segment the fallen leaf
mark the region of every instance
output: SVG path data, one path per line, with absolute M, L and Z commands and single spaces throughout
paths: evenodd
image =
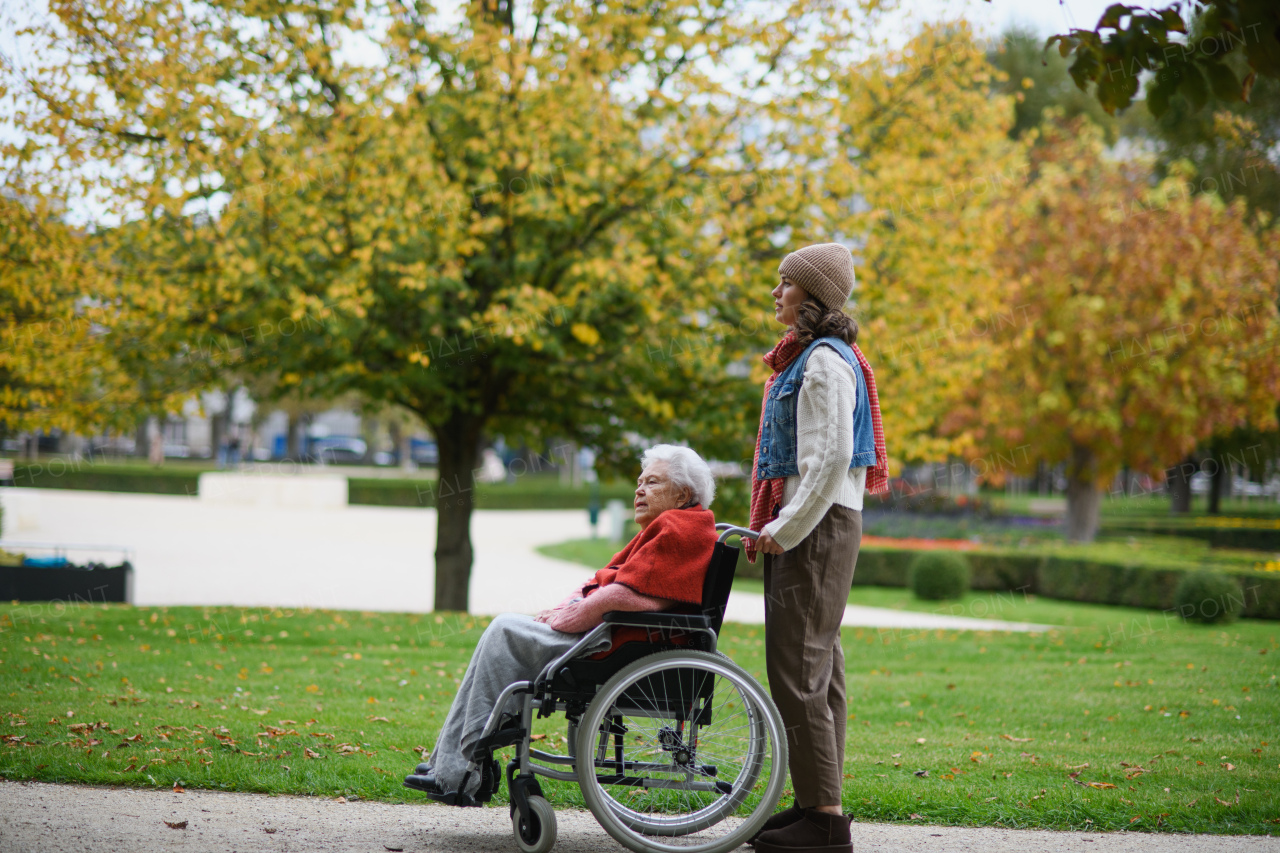
M 1086 786 L 1099 789 L 1113 789 L 1117 787 L 1115 784 L 1102 782 L 1088 782 Z
M 346 802 L 347 804 L 347 799 L 343 796 L 339 796 L 336 800 L 336 802 L 345 804 Z
M 401 853 L 405 849 L 402 847 L 391 847 L 384 844 L 384 849 L 393 853 Z
M 1080 765 L 1067 765 L 1067 769 L 1085 769 L 1090 767 L 1089 763 L 1087 762 Z
M 917 813 L 912 813 L 909 815 L 909 819 L 916 820 L 922 820 L 926 817 Z
M 530 737 L 530 741 L 538 741 L 546 739 L 546 734 L 535 734 Z
M 320 753 L 316 752 L 308 747 L 304 749 L 304 754 L 306 758 L 311 759 L 315 759 L 320 757 Z M 345 798 L 341 801 L 345 802 Z
M 277 832 L 277 828 L 270 828 L 264 827 L 262 832 L 269 834 L 273 834 Z
M 183 830 L 187 828 L 188 824 L 188 820 L 175 821 L 177 822 L 163 821 L 165 825 L 172 829 Z
M 1015 742 L 1030 742 L 1035 739 L 1029 738 L 1024 738 L 1014 737 L 1008 734 L 1003 734 L 1000 736 L 1004 739 L 1009 740 Z
M 1220 765 L 1224 768 L 1229 771 L 1236 769 L 1234 765 L 1228 762 L 1225 762 Z
M 388 718 L 381 716 L 371 716 L 366 719 L 372 722 L 379 722 L 392 723 Z
M 185 793 L 185 788 L 176 780 L 172 788 L 173 792 L 178 794 Z
M 929 776 L 929 770 L 918 770 L 914 771 L 914 775 L 918 777 L 924 778 Z

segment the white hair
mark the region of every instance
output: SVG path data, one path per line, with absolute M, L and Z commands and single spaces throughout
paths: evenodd
M 691 490 L 694 500 L 705 509 L 709 508 L 715 494 L 715 482 L 714 477 L 707 463 L 694 451 L 687 447 L 668 444 L 658 444 L 644 451 L 641 457 L 642 468 L 647 468 L 652 462 L 663 461 L 668 463 L 670 477 L 676 488 L 687 488 Z

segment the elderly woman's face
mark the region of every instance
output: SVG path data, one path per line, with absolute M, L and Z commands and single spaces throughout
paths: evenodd
M 645 468 L 638 479 L 634 502 L 634 519 L 643 529 L 663 512 L 683 505 L 693 497 L 689 488 L 676 489 L 669 476 L 669 463 L 665 461 L 655 461 Z

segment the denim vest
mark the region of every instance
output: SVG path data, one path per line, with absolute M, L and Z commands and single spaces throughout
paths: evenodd
M 807 361 L 817 346 L 824 345 L 832 347 L 852 367 L 856 386 L 856 404 L 853 416 L 854 450 L 850 468 L 875 466 L 876 461 L 874 439 L 869 399 L 864 376 L 853 349 L 840 338 L 824 337 L 813 341 L 775 380 L 766 397 L 757 474 L 759 480 L 798 475 L 796 419 L 797 403 Z

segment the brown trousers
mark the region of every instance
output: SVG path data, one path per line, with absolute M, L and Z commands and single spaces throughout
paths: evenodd
M 840 640 L 840 626 L 851 587 L 862 531 L 861 512 L 833 504 L 814 530 L 794 548 L 779 555 L 763 555 L 766 618 L 766 661 L 771 693 L 787 731 L 790 770 L 796 805 L 802 808 L 841 804 L 846 728 L 845 662 Z

